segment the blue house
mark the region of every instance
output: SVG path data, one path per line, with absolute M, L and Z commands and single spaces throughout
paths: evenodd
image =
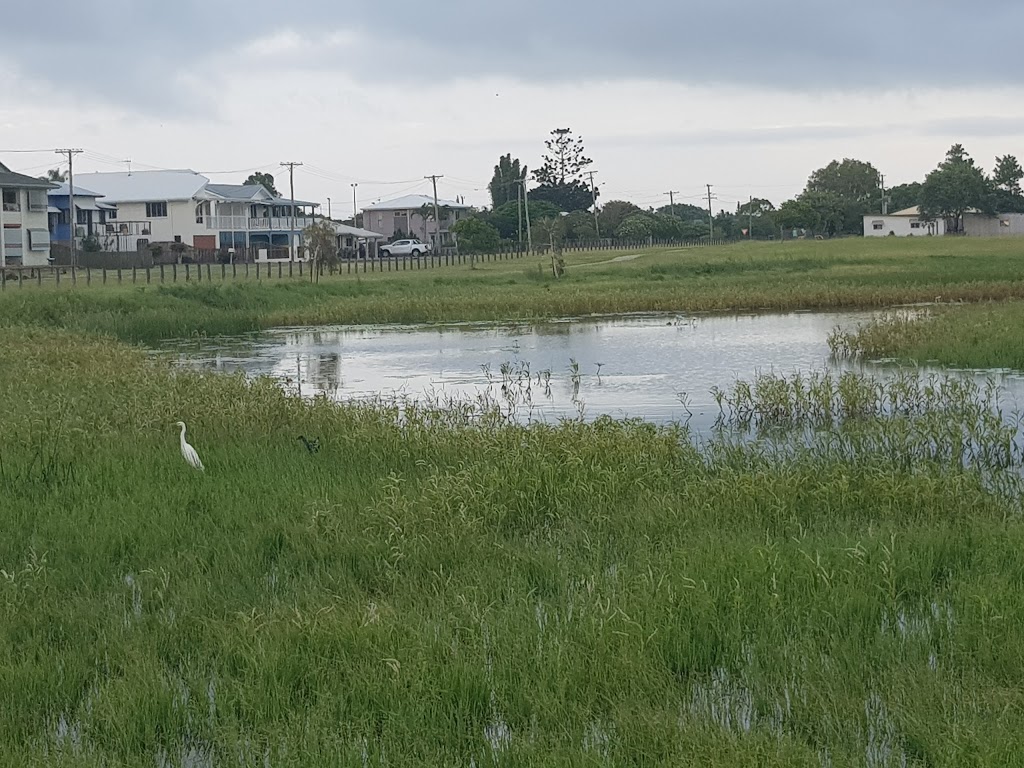
M 74 190 L 76 238 L 80 239 L 91 236 L 99 238 L 105 233 L 108 220 L 113 221 L 116 216 L 116 207 L 98 200 L 102 195 L 76 185 Z M 69 213 L 69 184 L 64 183 L 48 192 L 48 216 L 51 241 L 69 243 L 71 238 L 71 230 Z

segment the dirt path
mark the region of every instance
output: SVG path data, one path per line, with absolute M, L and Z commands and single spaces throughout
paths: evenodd
M 641 257 L 643 255 L 638 253 L 639 254 L 631 254 L 618 256 L 608 260 L 598 262 L 594 262 L 586 264 L 577 265 L 573 268 L 578 268 L 586 266 L 593 266 L 632 261 Z

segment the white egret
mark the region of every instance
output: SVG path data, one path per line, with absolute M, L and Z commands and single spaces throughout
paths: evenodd
M 186 426 L 184 422 L 179 421 L 175 424 L 180 428 L 180 445 L 181 453 L 186 462 L 194 468 L 204 472 L 204 467 L 194 447 L 185 440 Z

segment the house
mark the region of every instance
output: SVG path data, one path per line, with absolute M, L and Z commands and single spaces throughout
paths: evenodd
M 987 215 L 973 212 L 963 214 L 963 234 L 967 236 L 980 237 L 1015 237 L 1024 236 L 1024 214 L 1018 213 L 1004 213 L 993 215 Z
M 900 237 L 913 236 L 944 235 L 946 230 L 945 221 L 941 219 L 929 220 L 921 215 L 918 207 L 914 206 L 894 213 L 880 215 L 872 214 L 863 216 L 864 237 L 885 237 L 890 235 Z
M 330 223 L 336 234 L 338 251 L 344 256 L 360 255 L 373 257 L 376 252 L 376 248 L 380 241 L 387 240 L 387 237 L 383 234 L 331 221 Z
M 107 228 L 134 241 L 136 247 L 142 247 L 151 242 L 178 242 L 187 244 L 198 250 L 237 249 L 250 248 L 263 254 L 288 258 L 291 244 L 300 247 L 302 230 L 313 222 L 313 213 L 320 204 L 306 201 L 294 201 L 274 196 L 260 185 L 234 185 L 212 184 L 208 178 L 191 170 L 152 171 L 80 174 L 76 179 L 84 187 L 96 191 L 104 203 L 116 206 L 113 221 L 108 215 Z
M 440 217 L 439 227 L 433 220 L 434 198 L 426 195 L 409 195 L 394 200 L 373 204 L 362 209 L 364 227 L 373 231 L 384 233 L 389 237 L 401 238 L 406 237 L 418 237 L 435 245 L 445 246 L 452 243 L 450 226 L 466 216 L 472 207 L 459 202 L 444 200 L 437 201 Z
M 102 195 L 75 184 L 74 195 L 76 216 L 75 237 L 80 239 L 92 236 L 105 243 L 104 250 L 128 250 L 128 247 L 120 248 L 108 230 L 108 222 L 113 223 L 116 219 L 116 206 L 100 201 Z M 70 184 L 63 183 L 54 189 L 49 190 L 48 197 L 49 210 L 48 227 L 52 242 L 70 243 L 71 229 L 69 222 L 69 206 Z
M 48 224 L 48 205 L 47 192 L 56 185 L 50 182 L 13 172 L 0 162 L 0 267 L 15 266 L 44 266 L 50 264 L 50 240 Z

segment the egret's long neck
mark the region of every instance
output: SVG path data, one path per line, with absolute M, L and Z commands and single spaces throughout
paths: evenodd
M 183 423 L 180 428 L 180 441 L 183 446 L 186 442 L 185 439 L 186 427 Z

